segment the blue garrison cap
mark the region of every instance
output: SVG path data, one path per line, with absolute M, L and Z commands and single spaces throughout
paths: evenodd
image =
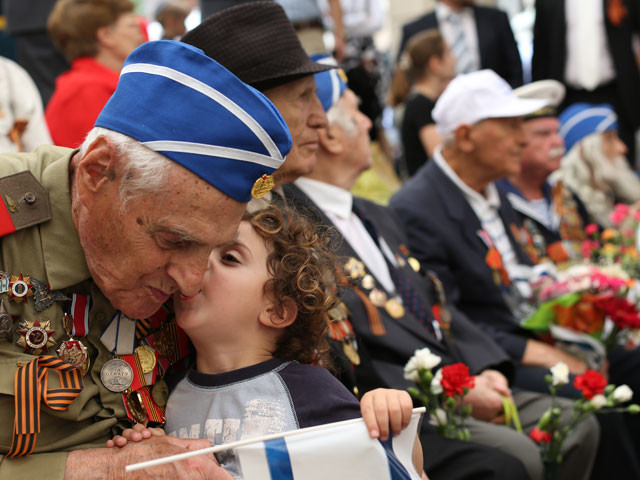
M 347 77 L 343 70 L 338 67 L 333 69 L 314 74 L 317 89 L 316 93 L 321 102 L 324 110 L 327 111 L 340 99 L 347 87 Z M 314 61 L 321 64 L 328 65 L 337 66 L 335 59 L 327 54 L 317 54 L 310 57 Z
M 584 103 L 575 103 L 570 106 L 559 115 L 558 119 L 561 125 L 559 133 L 564 139 L 566 150 L 569 151 L 577 143 L 590 134 L 603 132 L 611 130 L 618 131 L 617 117 L 611 105 L 607 104 L 596 105 Z
M 259 185 L 272 185 L 270 174 L 282 164 L 292 145 L 291 137 L 285 121 L 272 103 L 258 91 L 245 84 L 225 68 L 193 46 L 173 41 L 157 41 L 146 43 L 134 50 L 125 61 L 116 91 L 105 106 L 96 121 L 95 126 L 113 130 L 138 140 L 141 144 L 167 157 L 195 174 L 230 197 L 240 202 L 248 202 L 252 195 L 261 196 Z

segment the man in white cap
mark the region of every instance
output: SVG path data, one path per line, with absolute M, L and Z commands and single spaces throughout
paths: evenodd
M 548 369 L 560 362 L 567 364 L 572 374 L 584 373 L 586 366 L 582 361 L 548 344 L 539 341 L 527 330 L 521 328 L 523 298 L 530 295 L 529 277 L 533 262 L 515 238 L 522 233 L 518 216 L 494 181 L 519 174 L 521 156 L 527 144 L 523 129 L 524 117 L 549 104 L 547 100 L 518 98 L 506 82 L 491 71 L 484 70 L 455 78 L 438 100 L 433 115 L 443 136 L 443 146 L 434 153 L 434 159 L 419 170 L 392 199 L 390 204 L 402 220 L 409 236 L 409 247 L 425 269 L 434 270 L 442 280 L 449 299 L 503 348 L 517 366 L 514 385 L 533 391 L 546 392 L 548 387 L 543 379 Z M 619 468 L 624 478 L 632 478 L 640 472 L 632 441 L 628 439 L 609 452 L 610 458 L 625 459 L 624 468 L 614 461 L 610 468 Z M 601 428 L 617 430 L 624 434 L 622 424 L 615 428 L 601 420 Z M 603 466 L 598 461 L 595 468 Z

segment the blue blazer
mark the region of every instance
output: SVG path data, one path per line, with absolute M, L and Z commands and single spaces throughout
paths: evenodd
M 505 300 L 500 286 L 495 284 L 493 272 L 485 262 L 488 247 L 478 233 L 482 228 L 481 223 L 459 189 L 444 173 L 434 161 L 430 161 L 417 172 L 391 199 L 390 205 L 402 221 L 408 236 L 409 248 L 425 268 L 435 271 L 443 283 L 449 300 L 454 304 L 473 322 L 479 326 L 509 354 L 514 361 L 520 362 L 528 339 L 533 337 L 518 324 Z M 520 228 L 519 220 L 505 196 L 501 193 L 499 214 L 505 225 L 505 230 L 520 263 L 531 265 L 531 260 L 514 239 L 511 229 L 512 224 Z
M 481 68 L 493 70 L 502 77 L 514 88 L 522 85 L 523 81 L 522 63 L 514 36 L 506 13 L 496 8 L 474 6 L 473 8 L 476 25 Z M 402 53 L 407 42 L 414 34 L 430 29 L 439 28 L 435 11 L 404 25 L 402 29 L 402 38 L 398 57 Z

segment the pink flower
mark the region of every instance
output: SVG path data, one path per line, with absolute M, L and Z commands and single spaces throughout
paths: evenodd
M 593 250 L 597 249 L 599 245 L 598 242 L 591 240 L 584 240 L 582 244 L 582 254 L 583 258 L 590 258 L 593 251 Z
M 598 232 L 598 225 L 594 223 L 590 223 L 592 224 L 588 224 L 585 228 L 585 233 L 590 236 L 591 236 Z
M 614 211 L 619 212 L 626 216 L 629 212 L 629 205 L 623 203 L 619 203 L 614 206 Z
M 640 210 L 634 213 L 634 218 L 636 221 L 640 221 Z
M 614 225 L 619 226 L 626 217 L 626 214 L 616 210 L 610 213 L 610 219 Z

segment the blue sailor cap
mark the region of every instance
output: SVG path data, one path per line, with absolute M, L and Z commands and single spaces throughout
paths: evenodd
M 563 138 L 565 142 L 566 152 L 570 151 L 573 146 L 587 136 L 593 133 L 599 133 L 611 130 L 618 130 L 617 116 L 611 105 L 607 104 L 602 104 L 596 105 L 585 103 L 575 103 L 570 106 L 559 115 L 558 119 L 561 125 L 559 133 Z
M 292 145 L 291 137 L 286 123 L 274 105 L 260 92 L 245 84 L 225 68 L 193 46 L 173 41 L 156 41 L 146 43 L 134 50 L 125 61 L 116 91 L 105 106 L 96 121 L 95 126 L 113 130 L 138 140 L 141 144 L 165 156 L 187 169 L 230 197 L 240 202 L 248 202 L 252 196 L 261 196 L 254 187 L 263 183 L 272 186 L 270 174 L 282 164 Z
M 347 76 L 341 68 L 335 68 L 314 74 L 317 89 L 316 93 L 326 113 L 341 97 L 347 87 Z M 332 57 L 326 54 L 314 54 L 309 58 L 320 64 L 337 66 L 336 60 Z

